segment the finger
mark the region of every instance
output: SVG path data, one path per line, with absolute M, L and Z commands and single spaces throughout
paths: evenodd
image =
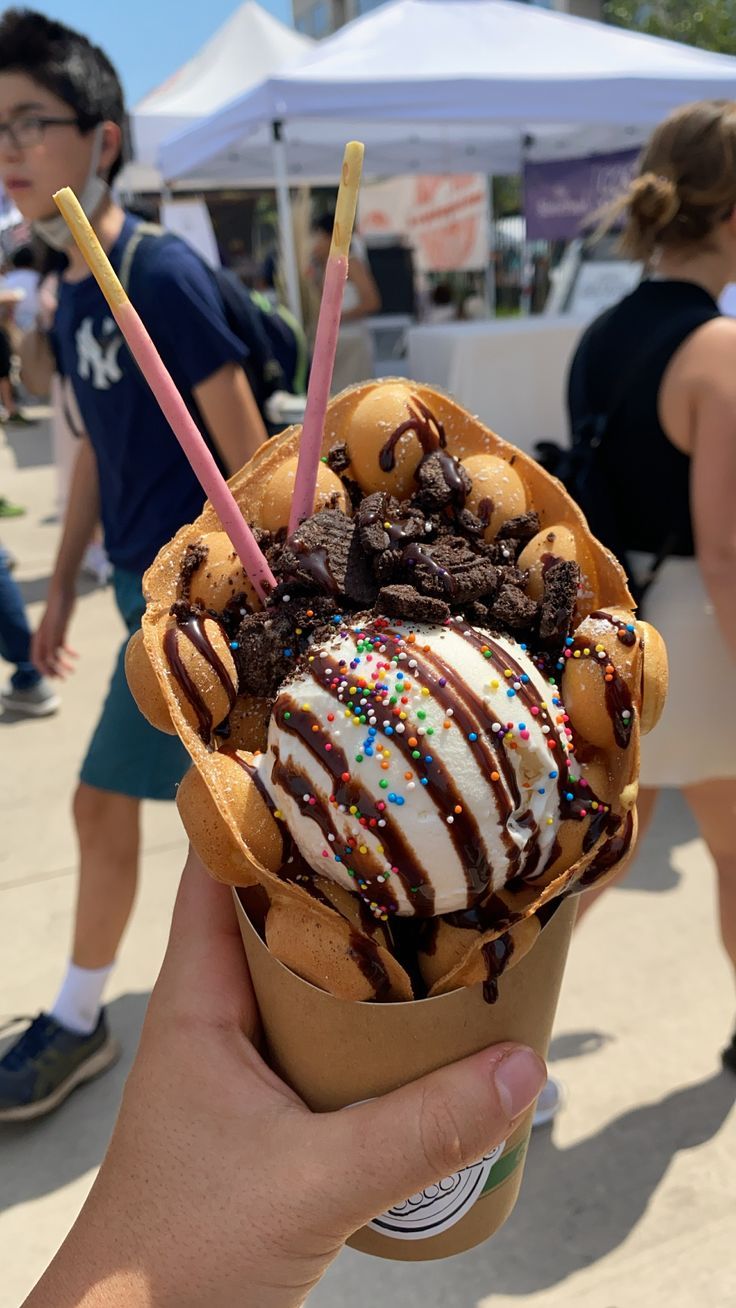
M 57 656 L 55 665 L 58 670 L 58 675 L 64 676 L 72 674 L 76 671 L 76 663 L 60 654 Z
M 353 1231 L 380 1213 L 442 1179 L 480 1160 L 489 1150 L 508 1137 L 519 1118 L 534 1101 L 544 1083 L 546 1072 L 543 1061 L 527 1047 L 505 1043 L 442 1069 L 381 1098 L 323 1117 L 330 1158 L 341 1162 L 332 1166 L 329 1200 L 335 1227 L 342 1235 Z
M 74 670 L 71 666 L 66 664 L 58 655 L 53 655 L 47 662 L 47 676 L 61 680 L 65 680 L 68 674 Z
M 232 899 L 231 888 L 215 881 L 207 872 L 197 855 L 190 849 L 181 880 L 173 915 L 169 940 L 157 987 L 180 1012 L 184 1008 L 190 1015 L 222 1024 L 233 1023 L 253 1039 L 258 1025 L 257 1010 Z

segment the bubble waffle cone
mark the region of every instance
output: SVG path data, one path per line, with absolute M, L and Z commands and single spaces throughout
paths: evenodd
M 574 560 L 580 569 L 573 628 L 561 661 L 561 693 L 595 809 L 582 822 L 578 813 L 561 819 L 548 865 L 531 881 L 503 886 L 477 911 L 434 916 L 419 944 L 419 970 L 431 996 L 483 981 L 492 988 L 496 971 L 515 965 L 532 946 L 553 904 L 564 894 L 617 871 L 633 845 L 641 728 L 655 725 L 666 689 L 666 659 L 660 638 L 648 625 L 636 621 L 623 570 L 591 535 L 583 516 L 560 483 L 437 390 L 411 383 L 375 382 L 352 388 L 329 405 L 322 453 L 345 441 L 351 461 L 340 480 L 323 463 L 315 505 L 347 508 L 346 483 L 360 479 L 364 493 L 382 489 L 406 498 L 421 450 L 412 432 L 399 439 L 394 469 L 384 474 L 378 466 L 378 450 L 405 415 L 406 395 L 445 429 L 448 453 L 466 465 L 474 480 L 468 504 L 483 508 L 481 492 L 502 467 L 503 494 L 496 493 L 486 535 L 493 538 L 507 518 L 533 509 L 540 527 L 517 556 L 532 597 L 541 595 L 549 560 Z M 266 749 L 269 701 L 238 693 L 235 661 L 215 614 L 234 601 L 246 609 L 258 607 L 253 593 L 210 505 L 194 523 L 181 529 L 159 555 L 144 579 L 147 602 L 142 635 L 132 640 L 127 665 L 131 688 L 144 714 L 159 728 L 177 731 L 191 755 L 195 770 L 181 787 L 178 804 L 189 836 L 214 876 L 234 884 L 259 883 L 268 898 L 264 937 L 275 956 L 305 979 L 342 998 L 407 1000 L 417 993 L 416 977 L 397 960 L 385 921 L 368 920 L 359 899 L 326 876 L 285 876 L 283 834 L 255 780 L 260 751 Z M 288 513 L 300 432 L 297 426 L 267 443 L 229 484 L 252 526 L 279 529 Z M 189 598 L 203 606 L 199 640 L 183 639 L 170 609 L 181 599 L 186 552 L 204 542 L 206 560 L 194 573 Z M 212 729 L 226 717 L 231 731 L 225 740 Z M 575 797 L 578 811 L 585 802 L 585 793 Z
M 179 734 L 194 763 L 179 789 L 178 806 L 190 840 L 213 876 L 232 885 L 272 1065 L 319 1112 L 376 1095 L 501 1039 L 522 1040 L 545 1057 L 575 913 L 575 893 L 618 873 L 635 845 L 640 734 L 656 725 L 667 689 L 667 659 L 659 633 L 636 618 L 622 568 L 592 535 L 563 486 L 437 390 L 398 380 L 363 384 L 339 395 L 328 407 L 313 516 L 286 538 L 300 438 L 297 427 L 266 443 L 229 485 L 257 535 L 280 584 L 263 612 L 210 504 L 162 550 L 143 580 L 148 608 L 126 659 L 128 679 L 140 708 L 156 727 Z M 414 1260 L 457 1254 L 491 1235 L 509 1215 L 518 1193 L 530 1123 L 529 1113 L 496 1152 L 372 1222 L 353 1238 L 354 1247 L 386 1257 Z

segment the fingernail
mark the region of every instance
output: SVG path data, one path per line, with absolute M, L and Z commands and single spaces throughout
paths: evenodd
M 519 1048 L 509 1052 L 496 1067 L 494 1073 L 494 1083 L 503 1109 L 510 1119 L 517 1117 L 529 1106 L 539 1093 L 546 1079 L 546 1069 L 542 1060 L 531 1049 Z

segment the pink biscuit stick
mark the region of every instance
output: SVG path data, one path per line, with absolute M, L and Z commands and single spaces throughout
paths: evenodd
M 288 530 L 290 534 L 313 513 L 325 419 L 333 377 L 344 291 L 348 273 L 348 258 L 355 217 L 364 150 L 362 143 L 350 141 L 344 152 L 341 180 L 337 198 L 331 246 L 326 266 L 311 370 Z
M 277 583 L 257 543 L 211 453 L 190 414 L 143 323 L 124 290 L 74 194 L 69 188 L 64 188 L 52 197 L 68 224 L 77 244 L 106 299 L 130 350 L 142 372 L 242 562 L 245 571 L 262 601 Z
M 307 397 L 299 450 L 299 457 L 289 523 L 289 535 L 306 518 L 313 513 L 326 410 L 329 400 L 336 355 L 344 290 L 348 272 L 348 257 L 343 255 L 327 259 Z
M 130 350 L 187 457 L 194 472 L 213 506 L 243 565 L 245 571 L 262 601 L 277 583 L 215 460 L 175 386 L 135 308 L 128 300 L 125 304 L 111 306 L 113 314 Z

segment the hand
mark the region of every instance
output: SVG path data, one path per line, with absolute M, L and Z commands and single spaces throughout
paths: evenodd
M 66 633 L 76 601 L 74 590 L 52 585 L 47 601 L 47 606 L 40 624 L 32 639 L 31 650 L 31 659 L 38 671 L 48 677 L 64 679 L 74 671 L 74 662 L 78 656 L 75 650 L 66 644 Z
M 192 852 L 184 871 L 165 960 L 150 1002 L 138 1055 L 128 1082 L 109 1152 L 80 1218 L 49 1271 L 27 1301 L 26 1308 L 153 1308 L 299 1308 L 351 1233 L 387 1207 L 478 1158 L 512 1131 L 514 1122 L 540 1092 L 545 1067 L 533 1052 L 507 1043 L 462 1061 L 382 1098 L 334 1113 L 314 1115 L 266 1065 L 255 1048 L 259 1020 L 228 887 L 213 882 Z

